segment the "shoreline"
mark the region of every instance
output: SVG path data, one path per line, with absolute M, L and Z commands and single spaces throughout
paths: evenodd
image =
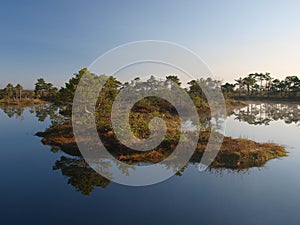
M 260 102 L 265 103 L 263 102 L 270 103 L 300 103 L 300 98 L 281 98 L 263 97 L 256 96 L 250 97 L 246 96 L 240 97 L 233 96 L 235 97 L 230 97 L 230 99 L 233 99 L 237 101 L 244 102 Z
M 27 100 L 16 101 L 0 100 L 0 107 L 7 107 L 11 106 L 22 107 L 29 107 L 39 105 L 49 104 L 50 102 L 38 99 L 25 99 Z
M 265 163 L 272 159 L 287 156 L 287 153 L 284 147 L 273 143 L 259 143 L 248 139 L 238 138 L 224 137 L 221 148 L 212 164 L 209 166 L 212 168 L 225 168 L 237 170 L 247 169 L 253 167 L 261 167 L 265 165 Z M 108 131 L 106 132 L 99 132 L 99 136 L 106 147 L 108 146 L 112 155 L 119 160 L 131 164 L 142 163 L 140 162 L 149 163 L 156 163 L 161 161 L 170 155 L 176 146 L 173 142 L 163 141 L 162 146 L 166 147 L 158 147 L 157 149 L 139 153 L 133 151 L 129 151 L 122 145 L 116 142 L 112 131 Z M 64 152 L 73 156 L 82 156 L 78 148 L 73 134 L 71 124 L 63 124 L 48 129 L 44 132 L 40 132 L 36 133 L 36 136 L 42 137 L 42 144 L 50 146 L 57 147 Z M 199 162 L 205 150 L 206 144 L 209 138 L 210 132 L 200 132 L 198 144 L 193 155 L 190 160 L 191 163 L 195 162 Z

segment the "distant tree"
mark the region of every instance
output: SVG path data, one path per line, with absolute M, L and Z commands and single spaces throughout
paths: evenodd
M 243 79 L 241 76 L 240 78 L 235 80 L 236 82 L 237 87 L 238 85 L 238 89 L 239 97 L 241 96 L 241 91 L 244 85 Z
M 247 93 L 249 97 L 250 93 L 250 92 L 253 86 L 256 82 L 256 81 L 253 74 L 249 74 L 248 76 L 243 79 L 243 82 L 247 89 Z
M 56 100 L 56 103 L 59 105 L 64 106 L 64 109 L 62 109 L 61 113 L 65 115 L 71 115 L 71 108 L 74 96 L 78 85 L 81 78 L 85 73 L 89 73 L 88 69 L 86 68 L 84 68 L 79 71 L 79 72 L 74 74 L 74 77 L 70 78 L 72 79 L 69 79 L 68 83 L 65 83 L 65 87 L 62 87 L 59 91 L 58 96 Z
M 202 80 L 192 80 L 186 84 L 190 85 L 188 91 L 188 93 L 193 101 L 196 107 L 200 110 L 204 108 L 207 108 L 208 106 L 207 100 L 203 91 L 200 85 L 200 81 L 201 83 L 201 85 L 205 85 L 205 81 L 206 82 L 203 78 Z
M 4 90 L 2 89 L 0 89 L 0 99 L 3 99 L 4 97 Z
M 56 97 L 57 91 L 58 91 L 56 87 L 54 87 L 52 83 L 45 83 L 47 82 L 43 79 L 45 78 L 39 78 L 35 84 L 35 94 L 36 98 L 40 98 L 46 100 L 52 100 Z
M 44 79 L 45 78 L 39 78 L 35 84 L 35 92 L 36 98 L 43 98 L 45 94 L 46 88 L 46 83 Z
M 110 76 L 106 81 L 103 86 L 104 86 L 100 92 L 96 106 L 96 112 L 97 124 L 100 129 L 105 129 L 109 127 L 110 127 L 109 122 L 111 114 L 111 109 L 114 101 L 120 89 L 122 84 L 114 77 Z M 97 75 L 95 81 L 99 82 L 100 81 L 101 82 L 102 77 Z
M 196 80 L 192 80 L 186 84 L 190 85 L 189 87 L 189 91 L 190 95 L 196 95 L 200 97 L 204 95 L 201 88 L 199 84 Z
M 262 97 L 263 93 L 263 88 L 264 90 L 263 86 L 263 82 L 265 79 L 265 75 L 262 73 L 255 73 L 248 75 L 251 76 L 255 79 L 260 82 L 259 91 L 259 92 Z
M 284 80 L 280 81 L 280 82 L 278 87 L 280 92 L 280 96 L 282 96 L 286 90 L 286 84 Z
M 97 108 L 99 103 L 99 99 L 103 100 L 108 102 L 101 104 L 101 107 L 105 107 L 105 110 L 109 106 L 109 102 L 114 99 L 121 85 L 122 84 L 113 77 L 110 77 L 103 75 L 98 76 L 90 72 L 87 68 L 82 68 L 79 72 L 74 74 L 74 75 L 65 85 L 65 87 L 60 88 L 58 96 L 56 100 L 56 104 L 61 106 L 61 113 L 66 116 L 71 116 L 74 97 L 80 81 L 83 76 L 85 77 L 81 86 L 84 96 L 87 101 L 93 97 L 91 86 L 98 86 L 100 83 L 103 87 L 99 94 L 98 101 L 96 108 Z M 87 111 L 95 110 L 95 108 L 91 109 Z
M 146 86 L 151 89 L 155 89 L 153 88 L 157 87 L 158 82 L 154 76 L 152 74 L 149 79 L 148 79 L 146 83 L 141 84 L 138 86 L 143 86 L 145 90 L 145 87 L 146 89 L 145 84 L 147 84 Z
M 171 81 L 177 85 L 180 86 L 181 84 L 179 77 L 175 75 L 168 75 L 170 76 L 166 76 L 166 82 Z
M 269 95 L 270 89 L 272 81 L 273 78 L 269 75 L 271 74 L 267 72 L 264 77 L 266 82 L 265 85 L 265 92 L 266 90 L 268 97 Z
M 226 84 L 225 82 L 225 84 L 221 86 L 223 92 L 226 93 L 233 93 L 234 91 L 234 89 L 235 85 L 233 84 L 231 84 L 227 82 Z
M 4 93 L 8 99 L 10 99 L 14 98 L 14 90 L 15 92 L 14 86 L 10 83 L 8 84 L 7 85 L 4 90 Z
M 22 99 L 22 93 L 23 89 L 22 85 L 18 84 L 17 84 L 15 88 L 16 92 L 16 97 L 20 102 Z
M 296 76 L 287 76 L 284 81 L 286 88 L 287 91 L 289 96 L 296 96 L 299 91 L 300 87 L 300 81 L 298 77 Z
M 270 90 L 272 93 L 272 95 L 278 95 L 276 94 L 280 93 L 280 87 L 279 89 L 280 81 L 279 79 L 274 79 L 271 84 L 270 86 Z
M 254 85 L 253 83 L 252 90 L 252 96 L 254 93 L 254 95 L 259 93 L 260 91 L 260 87 L 256 82 Z

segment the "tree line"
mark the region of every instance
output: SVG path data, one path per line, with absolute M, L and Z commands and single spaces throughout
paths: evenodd
M 232 97 L 247 97 L 249 98 L 254 97 L 259 98 L 257 97 L 266 98 L 295 98 L 299 97 L 300 91 L 300 79 L 296 76 L 288 76 L 281 80 L 277 79 L 271 77 L 270 73 L 252 73 L 244 77 L 241 77 L 235 80 L 235 83 L 225 83 L 222 87 L 223 92 Z
M 19 84 L 18 83 L 15 87 L 13 84 L 9 83 L 10 84 L 7 84 L 5 88 L 1 90 L 0 91 L 0 99 L 11 99 L 21 101 L 24 94 L 23 91 L 23 86 Z
M 112 104 L 119 91 L 125 88 L 131 89 L 135 92 L 140 92 L 140 93 L 149 91 L 149 89 L 154 88 L 158 86 L 166 86 L 171 89 L 174 87 L 171 85 L 176 85 L 185 90 L 189 94 L 191 98 L 195 103 L 198 108 L 206 108 L 208 107 L 206 99 L 204 94 L 199 84 L 207 86 L 211 89 L 220 87 L 220 81 L 209 78 L 205 79 L 193 80 L 187 83 L 188 87 L 181 87 L 182 83 L 177 75 L 169 75 L 164 78 L 166 79 L 158 79 L 151 75 L 148 80 L 142 81 L 140 77 L 137 77 L 132 80 L 128 82 L 123 83 L 118 80 L 113 76 L 101 75 L 97 75 L 92 73 L 85 68 L 83 68 L 70 79 L 58 92 L 55 101 L 58 105 L 62 106 L 62 113 L 69 116 L 71 112 L 74 95 L 80 80 L 82 76 L 89 77 L 89 83 L 84 91 L 88 94 L 89 90 L 88 85 L 94 85 L 103 82 L 103 89 L 99 93 L 99 99 L 95 109 L 100 108 L 102 109 L 100 110 L 109 112 L 110 107 Z M 159 104 L 158 100 L 156 100 L 155 104 Z M 149 101 L 146 103 L 142 101 L 142 103 L 149 104 Z
M 55 87 L 54 87 L 52 83 L 48 83 L 43 79 L 45 78 L 39 78 L 35 84 L 35 89 L 33 90 L 24 90 L 23 86 L 21 84 L 17 84 L 15 87 L 12 83 L 7 84 L 5 88 L 1 89 L 0 90 L 0 100 L 3 100 L 9 102 L 19 102 L 37 99 L 39 99 L 47 101 L 51 101 L 55 99 L 59 90 Z
M 210 78 L 204 79 L 192 80 L 187 83 L 188 86 L 184 88 L 188 93 L 197 105 L 205 105 L 206 99 L 200 87 L 199 83 L 210 87 L 220 87 L 226 97 L 239 98 L 249 98 L 253 97 L 270 98 L 298 98 L 300 94 L 300 79 L 296 76 L 288 76 L 282 80 L 276 79 L 271 77 L 270 73 L 251 73 L 249 75 L 235 79 L 235 83 L 230 83 L 228 82 L 222 85 L 221 81 Z M 66 114 L 70 114 L 71 107 L 75 91 L 82 76 L 87 73 L 96 79 L 93 80 L 98 83 L 97 79 L 103 80 L 104 75 L 98 76 L 89 72 L 85 67 L 77 73 L 60 89 L 56 88 L 52 83 L 46 82 L 44 78 L 37 79 L 34 90 L 33 91 L 25 90 L 21 84 L 14 85 L 9 82 L 4 89 L 0 90 L 0 100 L 3 99 L 9 101 L 21 101 L 24 99 L 39 99 L 54 102 L 59 105 L 64 105 L 65 107 Z M 143 84 L 144 84 L 138 76 L 136 78 L 129 82 L 122 83 L 115 78 L 110 76 L 105 84 L 106 94 L 103 94 L 102 99 L 105 99 L 109 101 L 114 98 L 120 89 L 130 86 L 140 89 Z M 147 81 L 148 84 L 154 83 L 152 84 L 170 85 L 169 82 L 176 83 L 179 87 L 182 84 L 177 75 L 169 75 L 163 80 L 156 80 L 154 76 L 151 76 Z

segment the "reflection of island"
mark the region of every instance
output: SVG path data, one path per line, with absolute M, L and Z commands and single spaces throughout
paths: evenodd
M 1 108 L 6 115 L 10 118 L 13 118 L 14 117 L 22 119 L 22 116 L 24 112 L 25 107 L 24 109 L 24 107 L 12 106 L 2 106 Z
M 85 163 L 78 149 L 74 138 L 70 132 L 70 126 L 65 124 L 53 126 L 44 133 L 39 133 L 39 136 L 44 136 L 43 143 L 50 145 L 57 145 L 62 151 L 68 155 L 57 161 L 54 169 L 60 169 L 63 175 L 68 177 L 68 183 L 72 185 L 78 190 L 87 195 L 96 187 L 107 188 L 108 182 L 104 182 L 105 178 L 96 173 L 92 168 Z M 224 137 L 224 141 L 220 151 L 209 168 L 226 168 L 232 170 L 239 171 L 254 167 L 261 167 L 268 161 L 275 158 L 286 156 L 286 152 L 283 147 L 269 143 L 259 143 L 245 139 L 233 139 L 229 137 Z M 113 148 L 109 150 L 116 158 L 126 164 L 133 165 L 143 163 L 150 164 L 160 162 L 170 155 L 174 148 L 173 143 L 164 142 L 163 147 L 151 151 L 141 152 L 136 152 L 125 150 L 123 146 L 114 143 Z M 191 164 L 198 164 L 200 161 L 208 141 L 209 136 L 209 132 L 201 132 L 200 139 L 197 148 L 188 165 Z M 104 167 L 109 171 L 116 169 L 129 176 L 131 172 L 125 169 L 121 165 L 116 165 L 107 161 L 103 157 L 100 167 Z M 178 171 L 176 160 L 180 158 L 180 154 L 176 158 L 165 162 L 164 165 L 168 170 Z M 112 145 L 113 137 L 106 134 L 106 143 Z M 181 176 L 184 172 L 184 168 L 175 174 Z M 106 173 L 106 177 L 110 177 L 109 174 Z M 190 143 L 186 142 L 187 148 Z M 105 167 L 103 162 L 107 163 Z M 107 184 L 107 185 L 99 185 L 101 184 Z
M 231 171 L 243 171 L 253 167 L 261 167 L 269 160 L 287 155 L 283 147 L 268 143 L 256 143 L 256 142 L 244 139 L 233 139 L 229 137 L 225 137 L 221 150 L 209 168 L 218 171 L 224 169 L 228 169 Z M 85 161 L 78 151 L 73 148 L 73 152 L 77 152 L 77 156 L 70 155 L 70 149 L 64 151 L 68 156 L 63 156 L 55 162 L 54 170 L 61 170 L 62 175 L 68 178 L 68 184 L 73 186 L 84 195 L 88 195 L 97 187 L 105 188 L 109 186 L 110 181 L 93 170 Z M 131 165 L 134 170 L 134 165 L 141 164 L 152 164 L 163 160 L 173 151 L 169 148 L 165 148 L 147 152 L 123 155 L 119 155 L 119 161 Z M 208 133 L 204 133 L 193 156 L 185 167 L 181 169 L 178 166 L 180 159 L 180 154 L 170 160 L 165 161 L 163 164 L 167 170 L 177 171 L 176 176 L 182 176 L 186 167 L 193 165 L 198 165 L 202 157 L 208 137 Z M 117 169 L 127 176 L 130 176 L 130 171 L 123 167 L 121 163 L 115 164 L 108 160 L 103 159 L 103 160 L 98 167 L 104 168 L 103 174 L 107 177 L 111 177 L 110 171 Z
M 55 165 L 54 169 L 60 169 L 63 175 L 68 177 L 68 182 L 86 195 L 90 193 L 95 187 L 108 187 L 102 184 L 104 178 L 98 174 L 95 178 L 96 173 L 91 167 L 86 165 L 78 149 L 72 130 L 72 124 L 69 119 L 61 123 L 52 124 L 46 131 L 37 133 L 37 135 L 43 137 L 42 142 L 47 145 L 59 147 L 62 151 L 66 153 L 68 158 L 62 158 Z M 286 152 L 284 148 L 275 144 L 269 143 L 259 143 L 245 139 L 235 139 L 225 136 L 221 149 L 213 162 L 209 168 L 226 168 L 232 170 L 239 171 L 254 167 L 261 167 L 268 161 L 275 158 L 286 156 Z M 176 146 L 178 139 L 174 134 L 174 130 L 170 130 L 174 138 L 167 138 L 156 148 L 152 150 L 143 152 L 131 151 L 116 140 L 113 131 L 106 131 L 99 130 L 98 133 L 100 138 L 108 151 L 118 160 L 134 167 L 140 164 L 152 164 L 160 162 L 170 156 Z M 211 131 L 209 129 L 210 117 L 204 116 L 200 119 L 202 125 L 205 129 L 200 132 L 198 144 L 194 154 L 187 166 L 199 163 L 206 148 Z M 123 168 L 121 163 L 117 165 L 111 162 L 105 166 L 98 161 L 97 169 L 100 166 L 108 171 L 117 170 L 126 175 L 130 175 L 130 171 Z M 169 170 L 178 171 L 178 163 L 175 162 L 180 159 L 181 155 L 173 155 L 172 160 L 164 161 L 164 166 Z M 168 118 L 166 124 L 174 122 L 174 116 Z M 185 172 L 183 169 L 175 175 L 181 175 Z M 107 162 L 107 158 L 101 156 L 101 160 Z M 187 150 L 189 147 L 189 141 L 185 142 Z M 209 147 L 214 148 L 214 143 Z M 217 124 L 218 119 L 214 118 Z M 215 133 L 217 136 L 222 134 Z M 94 149 L 92 146 L 90 149 Z
M 266 103 L 250 103 L 248 106 L 241 109 L 234 110 L 233 114 L 236 120 L 243 121 L 253 125 L 268 125 L 272 121 L 276 121 L 281 120 L 288 124 L 294 123 L 299 125 L 300 115 L 300 104 L 285 104 L 277 103 L 279 104 L 271 103 L 272 104 Z
M 43 143 L 52 146 L 52 152 L 62 151 L 66 154 L 58 159 L 53 167 L 54 170 L 60 170 L 63 176 L 67 177 L 69 184 L 73 186 L 84 195 L 88 195 L 97 187 L 105 188 L 109 185 L 110 181 L 97 173 L 86 163 L 78 150 L 72 131 L 71 123 L 60 116 L 56 107 L 49 105 L 43 105 L 30 108 L 29 112 L 37 117 L 39 121 L 44 121 L 49 116 L 51 120 L 52 124 L 45 132 L 40 132 L 38 135 L 43 137 Z M 280 146 L 268 143 L 262 144 L 252 141 L 244 139 L 233 139 L 229 137 L 224 137 L 224 141 L 220 151 L 212 164 L 209 168 L 227 168 L 231 170 L 238 171 L 250 168 L 263 166 L 268 160 L 286 155 L 285 149 Z M 121 145 L 115 141 L 111 131 L 98 134 L 110 149 L 111 154 L 117 159 L 133 167 L 137 164 L 150 164 L 160 162 L 170 155 L 176 146 L 174 141 L 165 140 L 159 148 L 150 151 L 142 152 L 132 152 L 128 151 Z M 188 165 L 199 163 L 207 144 L 210 132 L 202 132 L 200 134 L 197 148 Z M 108 161 L 103 158 L 100 163 L 106 177 L 110 177 L 109 172 L 113 169 L 117 169 L 127 176 L 130 175 L 130 171 L 123 167 L 121 163 L 114 164 Z M 8 116 L 22 117 L 23 109 L 19 107 L 8 107 L 3 109 Z M 180 158 L 180 155 L 175 155 L 175 160 L 167 161 L 163 165 L 170 170 L 178 171 L 176 160 Z M 202 118 L 203 127 L 209 126 L 206 118 Z M 176 175 L 181 175 L 185 172 L 182 168 Z M 185 144 L 189 144 L 188 140 Z
M 109 185 L 110 181 L 100 175 L 91 168 L 87 164 L 82 157 L 67 157 L 63 156 L 58 160 L 57 160 L 54 167 L 52 168 L 55 170 L 61 170 L 62 175 L 68 177 L 68 183 L 72 185 L 79 191 L 84 195 L 88 195 L 93 191 L 95 187 L 100 187 L 105 188 Z
M 35 114 L 36 118 L 38 118 L 38 121 L 43 122 L 45 121 L 48 116 L 50 118 L 52 122 L 58 121 L 61 116 L 58 115 L 57 110 L 58 112 L 58 107 L 52 104 L 45 104 L 43 105 L 38 105 L 29 107 L 25 107 L 16 105 L 9 105 L 1 106 L 1 108 L 6 115 L 10 118 L 14 118 L 13 117 L 21 119 L 23 118 L 23 114 L 25 110 L 26 109 L 30 109 L 28 110 L 30 114 Z

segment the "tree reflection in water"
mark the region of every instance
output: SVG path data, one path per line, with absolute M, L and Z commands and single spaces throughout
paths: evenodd
M 100 187 L 105 188 L 109 185 L 110 181 L 97 173 L 90 167 L 88 165 L 83 158 L 80 157 L 74 158 L 62 156 L 59 160 L 57 160 L 54 167 L 53 166 L 53 170 L 61 170 L 62 175 L 68 177 L 68 184 L 71 184 L 73 186 L 84 195 L 89 195 L 93 191 L 95 187 Z
M 52 170 L 60 170 L 63 176 L 67 177 L 68 183 L 73 186 L 84 195 L 90 195 L 95 188 L 98 187 L 105 188 L 109 186 L 110 180 L 100 175 L 89 166 L 81 156 L 73 156 L 65 152 L 64 156 L 62 156 L 55 163 Z M 272 121 L 281 120 L 288 124 L 292 123 L 299 124 L 300 116 L 299 112 L 300 108 L 299 104 L 287 104 L 279 103 L 281 104 L 272 103 L 268 104 L 264 103 L 251 103 L 246 107 L 232 111 L 236 120 L 243 121 L 255 125 L 267 125 Z M 49 104 L 30 107 L 28 111 L 36 116 L 40 122 L 44 122 L 49 117 L 52 124 L 61 123 L 64 119 L 58 112 L 58 107 Z M 1 108 L 6 115 L 10 118 L 14 117 L 23 119 L 23 114 L 26 108 L 17 106 L 6 106 Z M 109 172 L 109 168 L 115 167 L 123 173 L 129 176 L 129 171 L 121 166 L 123 164 L 112 165 L 111 162 L 103 160 L 101 163 L 101 168 L 107 168 L 107 171 L 103 171 L 107 178 L 112 176 Z M 218 168 L 220 169 L 211 169 L 208 171 L 218 174 L 222 174 L 225 172 L 245 172 L 245 170 L 233 170 Z M 175 161 L 167 161 L 165 164 L 166 169 L 177 170 Z M 191 159 L 190 163 L 176 173 L 177 176 L 181 176 L 187 167 L 195 163 Z M 202 126 L 209 127 L 209 118 L 200 118 Z M 61 151 L 61 149 L 54 146 L 51 151 L 55 153 Z
M 1 108 L 6 115 L 10 118 L 11 118 L 15 117 L 23 120 L 23 114 L 25 109 L 24 107 L 14 106 L 1 106 Z
M 58 107 L 52 104 L 45 104 L 43 105 L 38 105 L 30 107 L 24 107 L 15 105 L 9 106 L 1 106 L 1 108 L 6 115 L 10 118 L 14 117 L 18 119 L 23 119 L 23 114 L 27 108 L 30 114 L 35 114 L 35 116 L 38 120 L 39 122 L 43 122 L 49 117 L 52 123 L 55 123 L 62 119 L 58 112 Z
M 300 105 L 291 103 L 287 104 L 279 103 L 252 103 L 242 109 L 234 110 L 233 114 L 236 120 L 243 121 L 253 125 L 268 125 L 272 121 L 276 121 L 281 120 L 288 124 L 294 123 L 299 125 L 300 115 Z

